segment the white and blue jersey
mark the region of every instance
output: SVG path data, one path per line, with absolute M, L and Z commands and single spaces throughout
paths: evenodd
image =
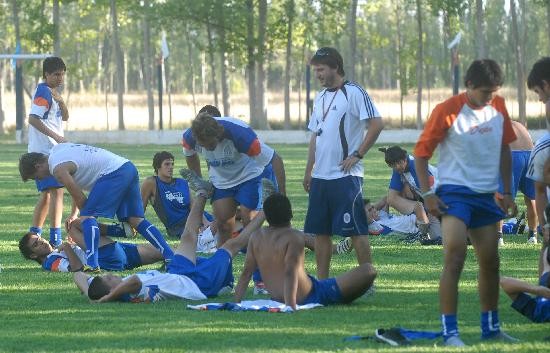
M 312 178 L 327 179 L 335 179 L 344 177 L 348 175 L 363 177 L 363 164 L 361 160 L 351 168 L 349 175 L 341 169 L 340 163 L 359 148 L 364 139 L 365 130 L 369 119 L 380 117 L 379 112 L 365 90 L 355 82 L 345 81 L 341 88 L 333 89 L 325 89 L 319 92 L 315 98 L 312 115 L 308 126 L 309 130 L 316 134 L 315 163 L 312 173 Z
M 185 226 L 186 221 L 189 214 L 191 201 L 189 187 L 187 182 L 180 178 L 174 178 L 171 183 L 165 183 L 157 176 L 155 176 L 156 188 L 156 196 L 152 205 L 158 217 L 165 226 L 167 231 L 170 236 L 180 236 Z
M 544 178 L 544 165 L 546 161 L 550 158 L 550 132 L 547 132 L 544 136 L 539 139 L 535 144 L 535 146 L 531 153 L 530 157 L 529 164 L 527 171 L 526 176 L 536 182 L 543 182 Z
M 408 184 L 411 190 L 416 196 L 420 197 L 421 193 L 420 189 L 420 185 L 418 179 L 415 166 L 415 161 L 413 156 L 409 155 L 408 158 L 408 163 L 405 172 L 401 174 L 394 170 L 392 174 L 389 186 L 390 189 L 400 192 L 403 191 L 405 184 Z M 428 169 L 430 187 L 435 188 L 434 184 L 436 183 L 437 175 L 437 169 L 429 164 Z
M 138 293 L 132 294 L 127 297 L 121 299 L 124 301 L 129 301 L 137 303 L 142 302 L 150 303 L 170 299 L 178 299 L 201 300 L 208 298 L 199 290 L 197 285 L 188 276 L 160 272 L 155 270 L 149 270 L 135 274 L 139 279 L 142 285 Z M 133 276 L 128 276 L 123 279 L 124 281 Z
M 41 120 L 44 125 L 60 136 L 64 136 L 62 121 L 62 114 L 58 104 L 53 98 L 50 88 L 48 87 L 46 83 L 42 82 L 37 87 L 33 97 L 29 114 Z M 52 138 L 42 133 L 31 125 L 29 125 L 28 132 L 28 152 L 34 152 L 46 154 L 49 154 L 52 147 L 58 143 Z
M 215 119 L 224 127 L 224 134 L 222 139 L 213 151 L 209 151 L 198 144 L 190 129 L 184 130 L 182 141 L 183 151 L 186 156 L 191 156 L 198 153 L 205 159 L 208 166 L 210 180 L 217 189 L 229 189 L 249 180 L 257 177 L 263 173 L 265 166 L 269 164 L 273 155 L 273 151 L 271 148 L 260 141 L 254 131 L 245 123 L 237 119 L 226 117 L 216 117 Z

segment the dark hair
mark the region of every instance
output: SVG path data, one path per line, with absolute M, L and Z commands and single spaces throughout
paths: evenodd
M 393 147 L 385 148 L 378 148 L 379 151 L 384 153 L 385 158 L 385 162 L 389 165 L 405 160 L 407 160 L 407 155 L 408 157 L 407 151 L 398 146 L 391 146 Z
M 468 86 L 468 83 L 473 84 L 473 88 L 486 87 L 502 86 L 504 81 L 503 74 L 500 67 L 494 60 L 490 59 L 480 59 L 472 62 L 467 70 L 464 78 L 464 82 L 465 86 Z
M 214 137 L 222 138 L 224 131 L 223 126 L 219 124 L 215 118 L 207 112 L 200 112 L 197 116 L 193 121 L 191 127 L 192 132 L 196 140 L 205 140 Z
M 36 233 L 31 232 L 27 232 L 19 241 L 19 249 L 22 255 L 25 259 L 34 260 L 38 262 L 40 264 L 40 260 L 36 258 L 32 258 L 33 252 L 31 246 L 29 246 L 29 242 L 32 235 L 36 235 Z
M 90 283 L 88 289 L 88 295 L 89 299 L 93 300 L 97 300 L 108 294 L 112 288 L 104 281 L 103 277 L 99 276 L 98 277 L 94 277 Z
M 199 113 L 203 113 L 204 112 L 208 113 L 213 117 L 221 117 L 221 114 L 218 108 L 212 105 L 204 105 L 199 111 Z
M 529 89 L 533 89 L 537 86 L 543 88 L 543 80 L 548 82 L 550 85 L 550 57 L 544 57 L 535 62 L 528 76 L 527 81 L 527 85 Z
M 345 76 L 345 72 L 343 66 L 343 59 L 339 52 L 335 48 L 327 47 L 323 47 L 318 49 L 310 60 L 310 64 L 314 65 L 317 64 L 323 64 L 328 66 L 333 69 L 337 68 L 337 73 L 341 76 Z
M 168 159 L 175 160 L 174 156 L 170 153 L 166 151 L 162 151 L 156 153 L 153 158 L 153 162 L 152 165 L 154 169 L 155 174 L 157 174 L 159 169 L 161 168 L 163 161 L 168 160 Z
M 29 180 L 36 171 L 36 164 L 41 163 L 47 160 L 48 156 L 44 154 L 35 152 L 26 153 L 21 156 L 19 162 L 19 170 L 22 180 L 25 181 Z
M 289 199 L 285 195 L 278 193 L 274 193 L 265 200 L 263 204 L 263 209 L 266 219 L 270 226 L 279 227 L 284 226 L 288 226 L 293 216 L 292 211 L 291 205 Z
M 50 74 L 60 70 L 65 71 L 66 71 L 66 68 L 65 64 L 61 58 L 59 57 L 52 56 L 45 59 L 42 66 L 43 68 L 43 78 L 45 78 L 46 74 Z

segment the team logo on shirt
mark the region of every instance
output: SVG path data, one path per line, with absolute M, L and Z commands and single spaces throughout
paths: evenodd
M 483 135 L 487 133 L 491 133 L 492 131 L 492 127 L 490 126 L 482 126 L 476 125 L 472 127 L 471 127 L 469 131 L 469 134 L 472 135 L 478 134 Z
M 165 194 L 165 196 L 168 201 L 172 201 L 175 200 L 180 204 L 184 204 L 184 198 L 183 193 L 179 192 L 174 192 L 166 191 Z
M 344 212 L 343 219 L 344 223 L 350 223 L 351 219 L 351 215 L 350 214 L 346 212 L 345 214 Z

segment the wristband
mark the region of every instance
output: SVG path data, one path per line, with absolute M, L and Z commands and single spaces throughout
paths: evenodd
M 428 196 L 433 195 L 435 195 L 435 191 L 430 189 L 431 190 L 429 190 L 426 192 L 421 194 L 421 196 L 423 199 Z
M 355 157 L 359 159 L 362 159 L 364 155 L 361 155 L 357 150 L 355 151 L 350 155 L 354 157 Z

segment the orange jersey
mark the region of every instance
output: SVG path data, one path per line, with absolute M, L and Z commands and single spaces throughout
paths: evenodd
M 474 108 L 468 104 L 468 98 L 465 92 L 451 98 L 437 105 L 433 111 L 415 147 L 415 157 L 430 159 L 438 144 L 440 148 L 439 152 L 438 173 L 439 185 L 458 185 L 467 187 L 476 192 L 483 193 L 491 193 L 497 191 L 500 166 L 501 149 L 503 144 L 508 144 L 516 139 L 503 97 L 495 96 L 489 105 L 479 108 Z

